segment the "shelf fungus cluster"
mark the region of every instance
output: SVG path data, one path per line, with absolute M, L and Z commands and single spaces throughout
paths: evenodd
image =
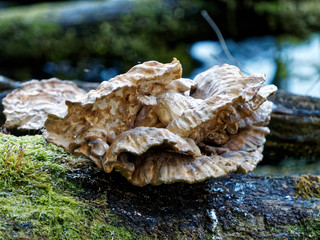
M 39 130 L 43 127 L 49 113 L 53 113 L 59 116 L 63 116 L 67 110 L 67 106 L 65 104 L 65 100 L 70 100 L 79 95 L 85 94 L 85 91 L 77 87 L 77 85 L 70 81 L 62 81 L 56 78 L 40 81 L 36 80 L 29 81 L 21 84 L 21 87 L 8 94 L 2 101 L 4 108 L 3 112 L 6 117 L 6 121 L 3 127 L 8 129 L 29 130 Z
M 266 77 L 262 74 L 255 74 L 245 77 L 237 67 L 225 64 L 220 66 L 215 66 L 196 76 L 194 80 L 181 78 L 182 68 L 180 63 L 176 58 L 170 63 L 164 64 L 154 61 L 149 61 L 135 66 L 127 72 L 102 83 L 97 89 L 65 101 L 68 110 L 62 114 L 49 113 L 45 125 L 44 136 L 48 141 L 60 146 L 75 154 L 83 154 L 93 160 L 98 167 L 108 173 L 114 170 L 119 172 L 133 184 L 139 186 L 143 186 L 147 184 L 158 185 L 163 183 L 184 182 L 192 183 L 202 181 L 206 179 L 224 176 L 231 172 L 237 172 L 246 173 L 253 170 L 262 158 L 262 153 L 265 136 L 269 131 L 266 126 L 269 121 L 272 108 L 272 103 L 266 99 L 278 89 L 272 85 L 262 86 Z

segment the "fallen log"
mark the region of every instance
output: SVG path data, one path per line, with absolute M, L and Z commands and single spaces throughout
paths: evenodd
M 295 188 L 299 180 L 295 177 L 283 177 L 279 178 L 256 176 L 252 174 L 245 175 L 239 174 L 232 174 L 226 177 L 210 180 L 195 184 L 176 183 L 171 185 L 149 186 L 141 188 L 132 186 L 118 174 L 106 174 L 99 172 L 94 173 L 80 170 L 70 174 L 69 178 L 81 183 L 84 190 L 83 198 L 94 200 L 105 194 L 107 195 L 107 205 L 118 218 L 122 220 L 122 225 L 133 229 L 144 236 L 155 237 L 159 239 L 175 239 L 179 237 L 185 239 L 311 239 L 320 235 L 320 217 L 319 213 L 320 203 L 320 198 L 304 199 L 297 196 L 299 189 Z
M 269 99 L 274 103 L 274 107 L 269 125 L 271 132 L 267 137 L 267 141 L 265 145 L 264 156 L 265 161 L 276 162 L 288 156 L 297 157 L 303 157 L 314 158 L 320 155 L 320 99 L 311 97 L 292 94 L 282 90 L 280 90 Z
M 320 234 L 320 177 L 313 176 L 291 177 L 266 177 L 253 175 L 231 174 L 226 177 L 208 180 L 194 184 L 176 183 L 167 185 L 138 187 L 132 185 L 116 171 L 108 174 L 98 169 L 90 159 L 73 156 L 63 150 L 48 143 L 40 136 L 30 136 L 18 137 L 0 134 L 0 150 L 3 154 L 0 158 L 1 175 L 0 198 L 2 204 L 0 210 L 0 237 L 4 239 L 21 238 L 49 238 L 58 233 L 46 229 L 61 229 L 58 236 L 62 238 L 66 235 L 72 239 L 82 238 L 78 233 L 90 239 L 103 239 L 107 238 L 124 239 L 203 239 L 317 239 Z M 85 225 L 82 229 L 79 224 Z

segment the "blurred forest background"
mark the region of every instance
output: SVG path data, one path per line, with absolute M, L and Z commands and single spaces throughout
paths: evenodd
M 93 1 L 0 1 L 0 75 L 19 81 L 57 77 L 63 79 L 76 79 L 84 81 L 99 82 L 110 78 L 129 69 L 135 64 L 149 60 L 156 60 L 162 62 L 170 62 L 174 56 L 182 62 L 185 77 L 192 77 L 200 71 L 206 70 L 213 65 L 225 63 L 236 64 L 247 74 L 258 72 L 266 72 L 268 84 L 272 82 L 281 88 L 294 93 L 320 97 L 320 34 L 320 1 L 314 0 L 236 0 L 217 0 L 213 1 L 195 0 L 103 0 Z M 216 33 L 202 15 L 204 9 L 218 26 L 235 61 L 226 55 Z

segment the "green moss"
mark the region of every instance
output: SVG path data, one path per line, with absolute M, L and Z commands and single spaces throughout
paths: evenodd
M 209 239 L 215 238 L 222 239 L 270 239 L 278 240 L 287 239 L 318 239 L 318 236 L 320 236 L 320 218 L 319 213 L 315 214 L 311 213 L 312 217 L 307 218 L 300 220 L 297 224 L 287 225 L 277 225 L 271 226 L 266 224 L 263 216 L 257 216 L 252 219 L 245 217 L 238 217 L 234 218 L 234 224 L 230 229 L 230 225 L 226 230 L 218 226 L 218 228 L 220 231 L 213 234 L 208 234 L 207 237 Z
M 66 174 L 74 167 L 80 164 L 88 164 L 85 158 L 72 156 L 62 149 L 46 142 L 41 136 L 31 136 L 17 137 L 0 134 L 0 239 L 110 239 L 131 239 L 135 238 L 135 234 L 122 227 L 116 227 L 117 221 L 115 217 L 110 213 L 106 206 L 106 197 L 102 196 L 94 202 L 86 201 L 76 197 L 82 190 L 76 183 L 70 181 L 66 178 Z
M 287 226 L 287 230 L 291 235 L 295 237 L 294 239 L 302 239 L 300 240 L 309 239 L 318 239 L 320 235 L 320 217 L 318 214 L 318 216 L 312 219 L 309 219 L 301 221 L 299 223 L 295 225 Z
M 296 193 L 297 198 L 299 196 L 305 199 L 311 197 L 320 198 L 320 176 L 308 175 L 305 175 L 298 177 L 295 184 L 295 188 L 297 191 L 297 195 Z

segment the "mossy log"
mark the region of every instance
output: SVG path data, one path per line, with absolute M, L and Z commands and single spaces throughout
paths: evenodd
M 24 239 L 60 239 L 65 237 L 70 239 L 226 239 L 316 239 L 320 234 L 320 178 L 315 176 L 291 177 L 283 177 L 279 178 L 237 174 L 232 174 L 226 177 L 208 180 L 197 184 L 176 183 L 169 185 L 138 187 L 132 185 L 118 173 L 108 174 L 97 169 L 91 160 L 81 157 L 72 156 L 62 149 L 46 142 L 41 136 L 32 136 L 16 137 L 0 133 L 0 204 L 0 238 L 7 239 L 19 238 Z
M 96 189 L 99 189 L 99 194 L 107 193 L 107 199 L 108 205 L 119 218 L 123 220 L 123 226 L 135 229 L 141 234 L 160 239 L 314 239 L 320 235 L 320 202 L 320 198 L 303 199 L 296 194 L 300 191 L 295 188 L 299 179 L 292 177 L 284 177 L 280 178 L 256 176 L 252 174 L 247 175 L 235 174 L 222 178 L 209 180 L 201 183 L 191 185 L 180 183 L 155 187 L 149 186 L 142 188 L 133 187 L 118 175 L 112 174 L 105 177 L 114 184 L 105 184 L 102 188 L 97 177 L 95 183 L 88 184 L 82 180 L 89 198 L 97 195 Z M 82 176 L 81 172 L 77 172 L 76 176 Z M 80 182 L 82 177 L 77 177 Z M 316 185 L 319 189 L 320 182 Z

